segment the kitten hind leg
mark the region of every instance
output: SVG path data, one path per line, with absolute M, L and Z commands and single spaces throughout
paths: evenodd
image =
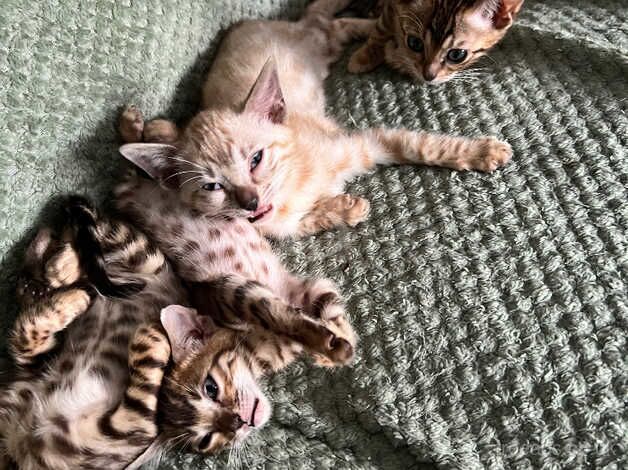
M 145 122 L 141 112 L 136 106 L 130 106 L 121 115 L 119 121 L 119 130 L 124 142 L 129 143 L 141 142 L 156 143 L 174 143 L 179 139 L 180 131 L 174 122 L 162 119 L 156 119 Z
M 35 357 L 52 350 L 56 344 L 55 334 L 66 328 L 75 318 L 87 310 L 91 302 L 90 296 L 86 290 L 78 287 L 71 287 L 82 275 L 78 256 L 70 243 L 63 243 L 60 249 L 54 250 L 49 259 L 45 261 L 45 256 L 58 241 L 52 239 L 52 234 L 48 227 L 40 230 L 27 250 L 27 264 L 26 275 L 20 279 L 17 294 L 21 310 L 14 324 L 9 342 L 13 357 L 18 364 L 25 365 L 32 363 Z M 43 271 L 43 282 L 36 274 Z
M 343 194 L 332 197 L 328 197 L 322 198 L 315 203 L 311 211 L 302 218 L 299 223 L 298 232 L 300 236 L 317 233 L 324 230 L 328 230 L 337 226 L 347 225 L 353 227 L 367 218 L 370 208 L 370 204 L 366 199 L 348 194 Z

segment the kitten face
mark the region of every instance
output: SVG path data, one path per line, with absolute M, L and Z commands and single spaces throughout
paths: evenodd
M 278 161 L 278 149 L 286 138 L 284 126 L 277 125 L 250 112 L 235 113 L 229 110 L 200 112 L 189 124 L 183 137 L 179 155 L 188 162 L 178 162 L 179 171 L 184 173 L 178 175 L 178 188 L 181 200 L 202 214 L 211 215 L 227 215 L 237 217 L 246 217 L 255 222 L 272 212 L 273 192 L 273 179 Z
M 289 130 L 282 124 L 285 118 L 285 105 L 274 61 L 269 60 L 262 69 L 241 112 L 225 109 L 202 111 L 191 121 L 177 146 L 161 144 L 128 144 L 121 147 L 120 152 L 164 186 L 177 192 L 181 200 L 202 215 L 211 216 L 246 217 L 252 222 L 256 222 L 270 215 L 273 209 L 273 198 L 280 185 L 275 178 L 281 149 L 289 140 Z
M 271 414 L 271 405 L 256 382 L 248 353 L 239 348 L 242 339 L 238 332 L 214 327 L 208 318 L 197 315 L 194 310 L 172 305 L 162 312 L 162 322 L 168 334 L 172 346 L 173 366 L 164 379 L 159 400 L 160 415 L 159 420 L 162 430 L 162 439 L 189 443 L 190 449 L 198 453 L 213 454 L 231 445 L 236 445 L 266 424 Z
M 421 0 L 417 1 L 399 1 L 394 4 L 393 20 L 395 41 L 386 45 L 386 59 L 394 67 L 418 80 L 433 84 L 443 83 L 471 65 L 481 57 L 493 46 L 501 40 L 513 22 L 524 0 L 465 0 L 458 2 L 447 0 Z

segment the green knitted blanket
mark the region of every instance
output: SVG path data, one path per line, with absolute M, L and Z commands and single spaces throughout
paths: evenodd
M 270 380 L 267 387 L 275 405 L 272 421 L 241 457 L 242 468 L 318 468 L 407 469 L 428 461 L 445 468 L 625 468 L 628 463 L 628 374 L 626 337 L 628 329 L 628 168 L 627 147 L 628 7 L 624 0 L 526 0 L 520 19 L 501 45 L 482 63 L 484 76 L 437 87 L 420 86 L 384 69 L 370 75 L 350 76 L 345 72 L 346 60 L 337 65 L 327 83 L 330 111 L 349 127 L 378 125 L 403 126 L 470 135 L 489 133 L 504 137 L 515 149 L 513 163 L 491 175 L 412 167 L 385 168 L 357 180 L 350 189 L 372 201 L 371 219 L 354 230 L 342 230 L 276 246 L 296 272 L 332 276 L 347 296 L 350 315 L 361 339 L 356 365 L 337 371 L 320 370 L 301 362 Z M 80 192 L 104 199 L 123 161 L 116 151 L 115 121 L 121 107 L 134 102 L 150 117 L 163 115 L 185 120 L 197 109 L 200 83 L 224 28 L 244 17 L 298 17 L 305 0 L 142 0 L 41 0 L 30 2 L 3 0 L 0 11 L 0 252 L 2 256 L 0 321 L 4 333 L 15 314 L 11 290 L 25 237 L 54 194 Z M 207 460 L 172 454 L 161 464 L 163 468 L 223 468 L 229 455 Z

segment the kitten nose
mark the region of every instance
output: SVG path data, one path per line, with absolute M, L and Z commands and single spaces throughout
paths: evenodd
M 426 82 L 430 82 L 434 80 L 438 74 L 440 68 L 438 64 L 434 63 L 428 63 L 430 64 L 426 64 L 423 68 L 423 75 L 424 79 Z
M 245 207 L 245 209 L 250 211 L 254 211 L 257 209 L 258 205 L 258 200 L 257 198 L 253 198 L 253 199 L 249 201 Z
M 233 420 L 232 428 L 233 430 L 237 430 L 243 426 L 246 422 L 247 421 L 242 420 L 242 418 L 237 414 L 236 414 Z
M 248 187 L 237 187 L 235 190 L 235 197 L 237 202 L 240 207 L 246 210 L 251 211 L 255 211 L 258 206 L 258 197 L 257 193 L 254 188 Z
M 236 413 L 226 410 L 219 414 L 217 418 L 214 423 L 214 429 L 224 433 L 234 432 L 241 428 L 246 422 Z

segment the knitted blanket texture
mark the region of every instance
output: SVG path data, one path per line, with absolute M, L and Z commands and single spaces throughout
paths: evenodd
M 330 113 L 349 128 L 383 125 L 469 135 L 492 134 L 509 141 L 515 152 L 512 163 L 492 174 L 419 167 L 382 168 L 351 183 L 348 190 L 372 201 L 372 215 L 361 226 L 274 244 L 286 263 L 297 273 L 332 277 L 346 296 L 349 314 L 360 338 L 355 365 L 338 370 L 323 370 L 302 361 L 268 380 L 267 390 L 275 405 L 271 423 L 240 452 L 207 459 L 170 452 L 159 468 L 219 469 L 229 461 L 234 468 L 297 469 L 414 469 L 428 462 L 440 468 L 628 468 L 628 372 L 626 339 L 628 330 L 628 116 L 628 4 L 623 0 L 527 0 L 518 20 L 503 42 L 482 62 L 479 76 L 434 87 L 420 85 L 384 68 L 359 77 L 346 72 L 347 55 L 333 69 L 326 86 Z M 226 27 L 242 18 L 298 18 L 306 0 L 39 0 L 32 2 L 3 0 L 0 10 L 0 255 L 0 323 L 4 338 L 15 314 L 13 295 L 16 268 L 35 223 L 54 211 L 54 196 L 78 191 L 105 202 L 123 164 L 115 124 L 121 108 L 133 102 L 150 117 L 165 116 L 185 121 L 198 109 L 201 82 Z

